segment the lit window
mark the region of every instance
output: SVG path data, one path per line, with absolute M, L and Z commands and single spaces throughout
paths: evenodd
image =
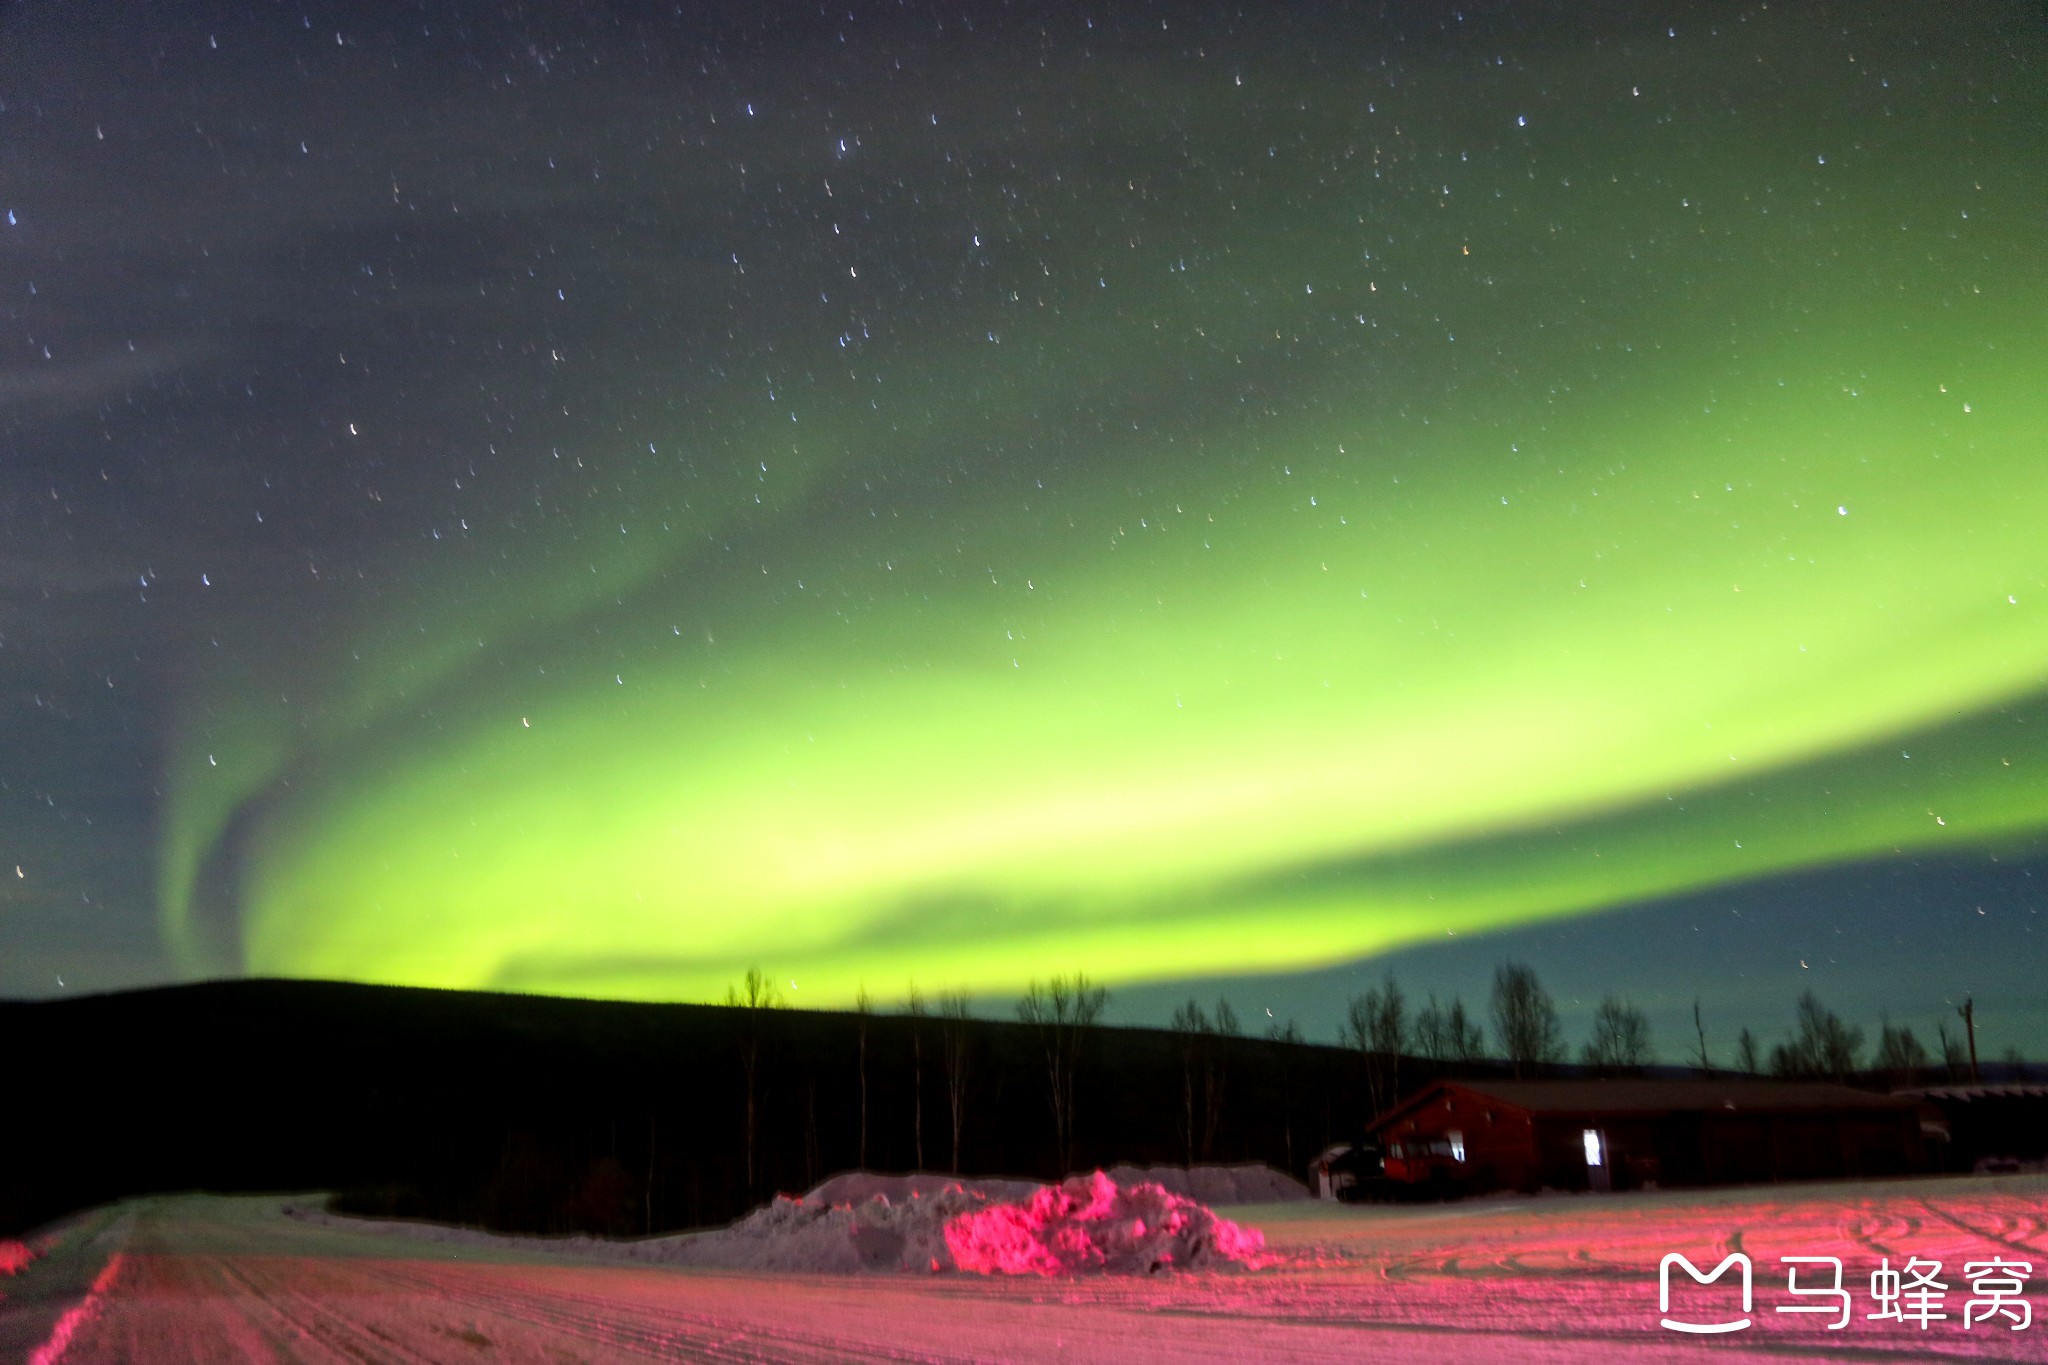
M 1466 1161 L 1466 1149 L 1463 1135 L 1461 1130 L 1449 1130 L 1447 1134 L 1449 1142 L 1449 1153 L 1454 1161 L 1461 1162 Z
M 1586 1164 L 1590 1167 L 1597 1167 L 1603 1164 L 1601 1135 L 1597 1129 L 1587 1128 L 1582 1133 Z

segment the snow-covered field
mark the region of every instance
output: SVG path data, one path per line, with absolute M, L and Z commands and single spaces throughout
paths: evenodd
M 2018 1176 L 1606 1196 L 1552 1196 L 1394 1209 L 1291 1203 L 1225 1207 L 1222 1214 L 1264 1234 L 1271 1262 L 1258 1269 L 1055 1277 L 888 1271 L 841 1273 L 745 1270 L 623 1259 L 620 1251 L 460 1234 L 444 1240 L 389 1226 L 288 1215 L 286 1198 L 188 1196 L 135 1200 L 26 1241 L 36 1257 L 0 1280 L 0 1358 L 54 1362 L 734 1360 L 1490 1361 L 1688 1360 L 1733 1354 L 1785 1359 L 2047 1359 L 2048 1269 L 2048 1177 Z M 1747 1255 L 1754 1279 L 1751 1311 L 1741 1312 L 1737 1265 L 1706 1287 L 1674 1269 L 1668 1312 L 1659 1308 L 1659 1261 L 1676 1252 L 1707 1273 L 1732 1251 Z M 1900 1278 L 1902 1320 L 1873 1319 L 1872 1272 L 1921 1264 Z M 1786 1288 L 1793 1257 L 1838 1257 L 1851 1320 L 1843 1329 L 1829 1263 L 1798 1263 L 1798 1296 Z M 1665 1329 L 1664 1319 L 1708 1325 L 1748 1318 L 1750 1326 L 1713 1337 Z M 2021 1279 L 2017 1297 L 1994 1282 Z

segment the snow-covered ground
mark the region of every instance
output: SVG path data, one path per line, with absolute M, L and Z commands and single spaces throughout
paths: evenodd
M 1621 1195 L 1491 1199 L 1447 1206 L 1355 1207 L 1296 1202 L 1228 1207 L 1225 1216 L 1263 1232 L 1271 1262 L 1258 1269 L 1054 1277 L 889 1271 L 853 1273 L 742 1270 L 621 1260 L 619 1250 L 455 1234 L 444 1241 L 383 1225 L 288 1215 L 286 1198 L 182 1196 L 133 1201 L 28 1242 L 40 1254 L 0 1283 L 0 1356 L 48 1365 L 127 1361 L 775 1360 L 1458 1361 L 1692 1360 L 1732 1353 L 1773 1359 L 2047 1359 L 2048 1269 L 2048 1177 L 2018 1176 Z M 1675 1252 L 1707 1272 L 1733 1251 L 1747 1255 L 1754 1278 L 1751 1310 L 1742 1313 L 1735 1266 L 1708 1287 L 1675 1270 L 1668 1311 L 1659 1306 L 1659 1261 Z M 1872 1272 L 1922 1263 L 1902 1278 L 1904 1320 L 1873 1319 Z M 1789 1270 L 1805 1292 L 1832 1284 L 1832 1266 L 1793 1257 L 1837 1257 L 1852 1318 L 1838 1331 L 1839 1299 L 1787 1290 Z M 1750 1326 L 1712 1338 L 1665 1329 L 1664 1319 L 1707 1325 L 1748 1318 Z M 2028 1266 L 2018 1297 L 1999 1290 L 1988 1262 Z M 1909 1292 L 1919 1273 L 1943 1291 Z M 1948 1316 L 1914 1321 L 1918 1305 Z

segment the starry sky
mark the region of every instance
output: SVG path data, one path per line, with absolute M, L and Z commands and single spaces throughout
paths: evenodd
M 1608 990 L 1642 1002 L 1675 1060 L 1698 997 L 1717 1035 L 1781 1032 L 1805 988 L 1874 1030 L 1880 1010 L 1925 1032 L 1973 995 L 1989 1046 L 2048 1051 L 2048 266 L 2048 36 L 2033 4 L 752 4 L 16 4 L 0 22 L 0 993 L 31 997 L 245 973 L 647 999 L 711 999 L 759 963 L 802 1005 L 964 988 L 999 1010 L 1027 979 L 1080 969 L 1112 986 L 1123 1022 L 1156 1023 L 1192 991 L 1332 1037 L 1346 997 L 1384 974 L 1477 1003 L 1503 957 L 1536 964 L 1574 1026 Z

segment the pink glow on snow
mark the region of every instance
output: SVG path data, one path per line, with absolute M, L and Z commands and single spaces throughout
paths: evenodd
M 28 1356 L 28 1365 L 59 1365 L 76 1334 L 99 1314 L 109 1291 L 122 1272 L 126 1256 L 118 1252 L 112 1255 L 95 1280 L 87 1294 L 61 1316 L 50 1336 Z
M 26 1267 L 33 1258 L 33 1253 L 27 1245 L 17 1240 L 0 1239 L 0 1275 L 12 1275 L 18 1273 Z
M 1196 1202 L 1153 1183 L 1120 1186 L 1102 1171 L 1039 1189 L 1024 1201 L 993 1204 L 955 1216 L 945 1227 L 945 1240 L 959 1269 L 981 1273 L 1057 1275 L 1094 1271 L 1148 1273 L 1176 1266 L 1256 1261 L 1265 1245 L 1262 1234 L 1217 1217 Z

